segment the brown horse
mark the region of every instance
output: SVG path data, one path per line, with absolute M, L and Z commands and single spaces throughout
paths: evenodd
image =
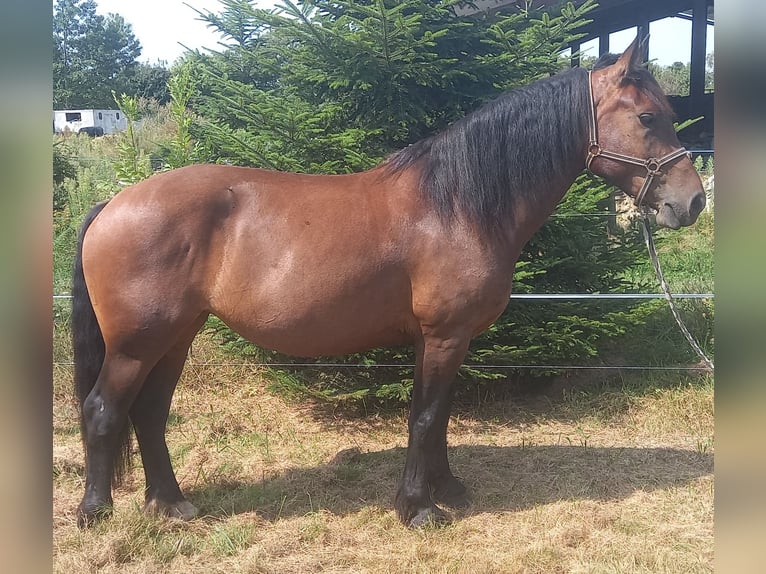
M 457 506 L 467 503 L 466 488 L 453 475 L 448 464 L 446 435 L 454 378 L 472 338 L 488 327 L 503 311 L 509 299 L 515 262 L 526 242 L 548 217 L 578 174 L 587 167 L 655 211 L 658 224 L 674 228 L 692 224 L 706 203 L 701 182 L 675 135 L 670 107 L 656 82 L 640 64 L 637 40 L 620 56 L 602 58 L 591 73 L 577 68 L 507 93 L 438 134 L 402 150 L 369 172 L 337 176 L 305 175 L 218 165 L 195 165 L 156 175 L 94 208 L 83 224 L 75 268 L 73 320 L 77 388 L 88 475 L 77 521 L 83 526 L 111 512 L 111 486 L 126 469 L 130 423 L 136 432 L 146 475 L 146 511 L 189 519 L 197 513 L 179 489 L 165 443 L 165 428 L 172 396 L 193 338 L 211 313 L 260 346 L 299 356 L 340 355 L 384 346 L 410 344 L 417 350 L 406 462 L 394 504 L 400 520 L 411 526 L 447 519 L 436 503 Z

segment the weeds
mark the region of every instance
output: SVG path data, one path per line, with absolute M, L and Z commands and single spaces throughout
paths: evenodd
M 215 554 L 221 556 L 233 556 L 245 549 L 249 546 L 253 537 L 253 526 L 250 524 L 242 524 L 232 521 L 234 524 L 222 523 L 212 528 L 209 536 L 211 545 Z
M 120 110 L 124 113 L 127 120 L 127 129 L 125 133 L 118 135 L 117 143 L 118 155 L 115 161 L 115 168 L 119 183 L 123 186 L 131 185 L 149 177 L 152 173 L 152 167 L 149 157 L 144 149 L 139 146 L 136 131 L 136 126 L 138 119 L 138 98 L 124 94 L 118 96 L 112 91 L 114 100 Z

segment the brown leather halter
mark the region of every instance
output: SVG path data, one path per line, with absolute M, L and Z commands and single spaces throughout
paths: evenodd
M 683 155 L 691 156 L 689 152 L 683 146 L 659 158 L 652 158 L 642 159 L 631 156 L 605 150 L 598 144 L 595 103 L 593 96 L 592 83 L 592 73 L 588 71 L 588 90 L 590 103 L 589 108 L 589 141 L 588 154 L 586 160 L 586 169 L 590 170 L 591 163 L 597 156 L 616 161 L 644 167 L 647 172 L 642 186 L 634 200 L 634 206 L 640 207 L 655 177 L 662 174 L 662 167 Z

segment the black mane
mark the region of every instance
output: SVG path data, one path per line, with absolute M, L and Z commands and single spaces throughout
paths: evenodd
M 594 71 L 599 69 L 613 65 L 619 59 L 620 55 L 611 53 L 604 53 L 597 59 L 592 68 Z
M 507 92 L 458 121 L 440 133 L 392 154 L 384 165 L 393 174 L 419 163 L 421 170 L 420 190 L 441 216 L 449 221 L 458 210 L 489 232 L 497 230 L 500 224 L 512 215 L 516 198 L 526 198 L 537 189 L 542 189 L 561 181 L 573 171 L 573 162 L 584 162 L 583 151 L 587 136 L 588 98 L 586 70 L 575 68 L 552 77 L 539 80 L 527 86 Z

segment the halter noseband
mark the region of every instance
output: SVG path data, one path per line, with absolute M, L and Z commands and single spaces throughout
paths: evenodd
M 634 199 L 634 206 L 640 207 L 655 177 L 662 174 L 662 167 L 676 159 L 684 155 L 690 156 L 689 152 L 683 146 L 659 158 L 652 158 L 642 159 L 618 153 L 603 150 L 598 143 L 597 132 L 595 102 L 593 97 L 591 71 L 588 71 L 589 119 L 589 141 L 588 152 L 585 165 L 590 172 L 590 166 L 594 158 L 601 157 L 646 168 L 647 173 L 642 187 Z

